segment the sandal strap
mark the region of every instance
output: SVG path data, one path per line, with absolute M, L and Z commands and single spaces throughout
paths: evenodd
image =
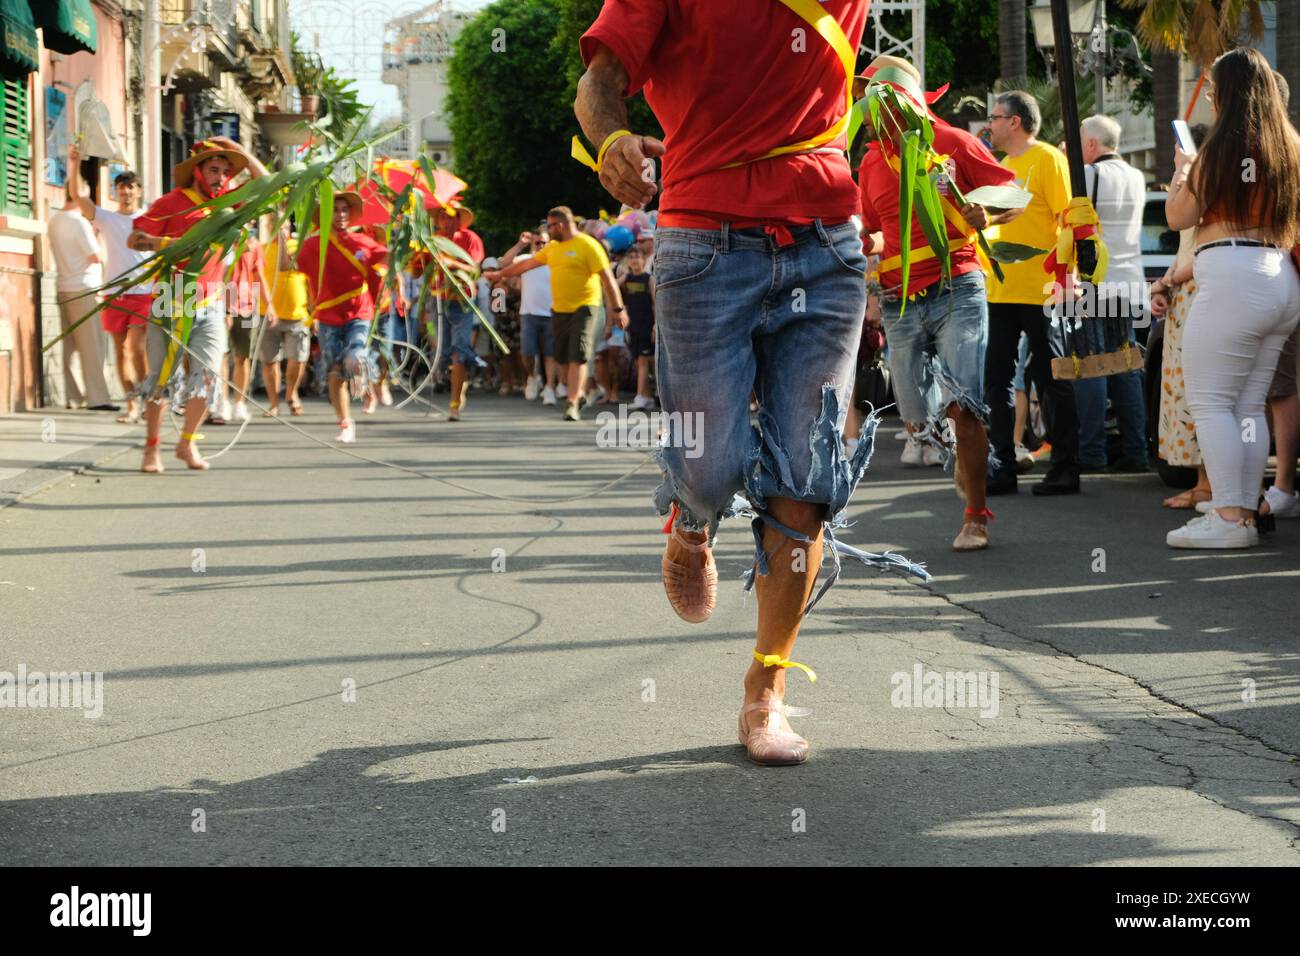
M 753 653 L 753 658 L 765 667 L 775 666 L 787 669 L 791 667 L 797 668 L 803 671 L 808 675 L 810 682 L 816 682 L 818 676 L 811 668 L 804 664 L 787 659 L 783 659 L 777 654 L 764 655 L 756 648 Z

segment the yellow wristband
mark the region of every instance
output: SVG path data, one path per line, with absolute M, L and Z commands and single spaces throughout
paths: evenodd
M 597 155 L 596 164 L 598 170 L 602 167 L 607 152 L 612 144 L 617 140 L 625 136 L 632 135 L 631 131 L 626 129 L 621 129 L 613 132 L 606 137 Z

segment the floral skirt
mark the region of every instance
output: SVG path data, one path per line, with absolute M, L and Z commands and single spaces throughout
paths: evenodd
M 1187 405 L 1182 364 L 1182 339 L 1191 304 L 1196 292 L 1195 280 L 1190 280 L 1177 287 L 1174 293 L 1166 316 L 1162 357 L 1162 373 L 1157 451 L 1160 458 L 1171 465 L 1185 467 L 1198 467 L 1202 462 L 1193 419 Z

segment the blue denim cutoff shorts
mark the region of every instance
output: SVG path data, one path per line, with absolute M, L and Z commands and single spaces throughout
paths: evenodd
M 440 340 L 441 356 L 438 364 L 440 369 L 445 369 L 452 362 L 454 357 L 458 357 L 467 368 L 472 369 L 486 365 L 473 348 L 471 336 L 475 320 L 473 312 L 464 303 L 457 299 L 448 299 L 441 302 L 442 313 L 438 321 L 438 335 Z M 431 307 L 435 309 L 439 308 L 439 303 L 434 302 Z
M 317 333 L 319 338 L 323 360 L 327 368 L 344 376 L 364 374 L 368 380 L 375 378 L 371 366 L 371 357 L 365 345 L 370 325 L 369 320 L 355 319 L 340 325 L 319 324 Z
M 832 530 L 847 525 L 846 506 L 869 461 L 876 423 L 873 415 L 864 426 L 856 454 L 846 460 L 840 436 L 847 412 L 866 301 L 865 258 L 857 231 L 851 222 L 829 227 L 820 223 L 791 229 L 794 243 L 781 247 L 760 229 L 732 230 L 726 223 L 717 231 L 666 227 L 657 231 L 653 266 L 656 283 L 656 367 L 665 425 L 658 457 L 665 476 L 654 497 L 661 515 L 677 504 L 684 530 L 707 530 L 712 541 L 723 518 L 750 515 L 757 549 L 747 585 L 769 569 L 762 541 L 765 523 L 794 540 L 811 540 L 770 517 L 767 501 L 774 497 L 826 504 L 825 533 L 835 570 L 808 604 L 809 610 L 837 578 L 843 553 L 874 566 L 895 568 L 926 577 L 924 569 L 894 554 L 872 555 L 836 541 Z M 750 423 L 749 400 L 751 388 L 759 402 L 758 427 Z
M 901 301 L 885 299 L 882 303 L 882 320 L 889 349 L 889 364 L 895 397 L 902 419 L 916 426 L 939 427 L 949 405 L 955 402 L 987 424 L 989 410 L 982 400 L 984 364 L 988 333 L 988 310 L 983 272 L 973 271 L 955 277 L 949 289 L 937 283 L 926 288 L 926 293 L 908 301 L 900 319 Z

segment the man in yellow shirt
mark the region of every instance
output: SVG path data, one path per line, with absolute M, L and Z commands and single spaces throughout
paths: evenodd
M 307 275 L 292 268 L 297 244 L 283 233 L 267 246 L 264 272 L 272 288 L 271 299 L 274 316 L 263 335 L 260 347 L 260 356 L 269 403 L 268 416 L 277 416 L 279 412 L 280 359 L 288 360 L 285 375 L 285 396 L 293 416 L 299 416 L 304 412 L 297 391 L 310 354 L 311 332 L 311 317 L 308 305 Z
M 989 495 L 1016 493 L 1017 485 L 1014 431 L 1016 390 L 1013 383 L 1021 332 L 1027 334 L 1031 357 L 1026 373 L 1036 385 L 1052 445 L 1051 466 L 1045 479 L 1032 489 L 1035 496 L 1079 493 L 1079 425 L 1072 385 L 1052 378 L 1050 359 L 1064 354 L 1063 336 L 1052 318 L 1053 278 L 1044 268 L 1045 255 L 1002 266 L 1006 281 L 988 277 L 989 331 L 985 360 L 985 399 L 990 408 L 990 440 L 999 464 L 989 471 L 987 489 Z M 1037 101 L 1028 92 L 1012 91 L 998 95 L 989 117 L 993 149 L 1006 153 L 1002 163 L 1016 174 L 1016 185 L 1032 193 L 1034 198 L 1020 217 L 996 228 L 990 238 L 1046 250 L 1054 248 L 1062 216 L 1072 198 L 1067 158 L 1057 149 L 1035 138 L 1042 121 Z
M 568 207 L 559 206 L 547 213 L 547 229 L 551 240 L 528 260 L 513 263 L 505 269 L 483 273 L 493 283 L 499 276 L 511 277 L 544 265 L 549 266 L 552 295 L 552 317 L 556 362 L 567 368 L 559 374 L 567 376 L 568 404 L 565 413 L 566 420 L 578 422 L 582 390 L 587 364 L 592 357 L 596 336 L 599 306 L 606 302 L 605 335 L 615 326 L 627 329 L 629 319 L 605 249 L 597 239 L 577 231 L 572 212 Z

